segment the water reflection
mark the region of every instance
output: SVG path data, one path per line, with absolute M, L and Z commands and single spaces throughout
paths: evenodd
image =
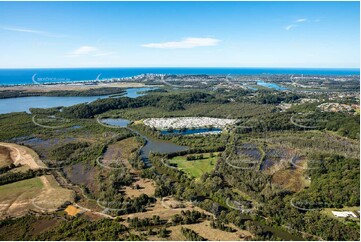
M 0 99 L 0 114 L 15 112 L 28 112 L 30 108 L 49 108 L 62 106 L 66 107 L 82 103 L 87 103 L 92 102 L 98 99 L 106 98 L 113 95 L 105 95 L 103 96 L 84 96 L 62 97 L 36 96 L 32 97 L 26 97 L 8 98 Z M 146 94 L 141 92 L 152 90 L 157 88 L 144 88 L 127 88 L 126 92 L 123 96 L 127 97 L 134 98 L 145 95 Z
M 121 127 L 125 127 L 135 133 L 141 137 L 146 141 L 145 145 L 141 148 L 140 152 L 140 156 L 144 162 L 148 165 L 149 165 L 148 159 L 149 157 L 150 152 L 164 154 L 176 152 L 187 150 L 189 147 L 185 146 L 181 146 L 167 141 L 160 140 L 146 136 L 146 135 L 142 134 L 135 130 L 127 126 L 130 122 L 129 120 L 123 119 L 104 119 L 100 121 L 108 125 L 116 126 Z

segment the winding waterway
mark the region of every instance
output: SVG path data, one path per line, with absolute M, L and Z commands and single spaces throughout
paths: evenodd
M 272 89 L 278 90 L 281 91 L 288 90 L 287 88 L 277 85 L 279 84 L 274 83 L 261 81 L 257 81 L 257 85 L 265 87 Z
M 141 137 L 146 141 L 145 145 L 141 148 L 140 152 L 140 156 L 144 162 L 148 165 L 150 165 L 148 161 L 148 159 L 150 152 L 164 154 L 170 153 L 187 150 L 189 147 L 185 146 L 181 146 L 168 141 L 165 141 L 149 137 L 127 126 L 130 122 L 129 120 L 123 119 L 104 119 L 100 121 L 108 125 L 126 128 L 135 133 Z

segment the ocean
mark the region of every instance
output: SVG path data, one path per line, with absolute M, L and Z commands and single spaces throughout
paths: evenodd
M 36 69 L 0 69 L 0 85 L 21 85 L 43 83 L 75 82 L 80 81 L 100 80 L 104 79 L 128 77 L 144 74 L 188 74 L 231 75 L 248 75 L 279 74 L 330 75 L 359 75 L 361 70 L 348 68 L 343 69 L 307 68 L 42 68 L 44 69 L 38 68 Z

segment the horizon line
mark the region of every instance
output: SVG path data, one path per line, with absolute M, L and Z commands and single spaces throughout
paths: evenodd
M 198 68 L 202 68 L 206 69 L 217 68 L 241 69 L 246 68 L 254 69 L 258 68 L 279 69 L 355 69 L 360 70 L 360 67 L 281 67 L 253 66 L 241 66 L 237 67 L 227 66 L 196 66 L 198 67 L 190 66 L 119 66 L 105 67 L 99 66 L 97 67 L 0 67 L 0 70 L 9 69 L 86 69 L 107 68 L 137 68 L 141 69 L 146 68 L 187 68 L 193 69 Z

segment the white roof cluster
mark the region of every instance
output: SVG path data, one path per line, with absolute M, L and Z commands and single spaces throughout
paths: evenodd
M 142 122 L 146 125 L 159 130 L 177 129 L 188 128 L 186 129 L 195 128 L 201 128 L 208 127 L 219 128 L 223 128 L 236 122 L 236 119 L 224 119 L 220 118 L 200 117 L 178 117 L 176 118 L 152 118 L 146 119 Z
M 352 217 L 357 218 L 357 217 L 353 212 L 349 211 L 332 211 L 333 215 L 340 218 Z

